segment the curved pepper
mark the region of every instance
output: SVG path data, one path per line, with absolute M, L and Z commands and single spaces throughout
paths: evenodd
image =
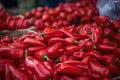
M 43 43 L 37 40 L 30 38 L 25 38 L 23 42 L 28 45 L 33 46 L 42 46 L 46 47 L 47 46 Z
M 28 76 L 29 74 L 30 79 L 35 80 L 49 80 L 49 78 L 51 78 L 53 74 L 53 72 L 52 74 L 53 70 L 51 66 L 50 66 L 48 62 L 45 63 L 45 62 L 38 60 L 32 57 L 28 56 L 25 60 L 24 62 L 25 66 L 25 70 L 27 74 Z M 33 77 L 33 75 L 34 75 L 34 76 Z
M 110 70 L 106 67 L 103 66 L 99 64 L 94 62 L 90 62 L 90 64 L 92 72 L 96 73 L 97 74 L 102 76 L 100 77 L 106 77 L 110 75 Z
M 0 47 L 0 58 L 5 58 L 16 59 L 20 59 L 24 57 L 24 51 L 25 50 L 16 48 L 8 47 Z
M 21 71 L 13 66 L 14 65 L 6 64 L 5 67 L 6 68 L 5 73 L 5 77 L 6 79 L 4 80 L 29 80 L 29 79 L 26 74 Z
M 10 64 L 15 64 L 13 63 L 15 62 L 9 59 L 0 59 L 0 74 L 4 74 L 5 72 L 5 66 L 8 62 Z

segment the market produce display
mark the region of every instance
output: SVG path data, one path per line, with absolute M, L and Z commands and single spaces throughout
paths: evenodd
M 120 76 L 120 20 L 116 20 L 110 21 L 110 18 L 107 16 L 95 16 L 97 17 L 93 17 L 94 22 L 92 23 L 86 24 L 83 26 L 69 26 L 65 27 L 57 28 L 46 27 L 45 29 L 41 30 L 40 30 L 36 33 L 30 32 L 21 36 L 15 38 L 9 37 L 11 36 L 6 36 L 1 39 L 0 40 L 0 80 L 111 80 L 115 78 L 116 77 Z
M 93 17 L 99 14 L 97 9 L 96 6 L 96 2 L 98 1 L 94 0 L 90 0 L 92 1 L 87 0 L 83 0 L 79 2 L 69 3 L 63 3 L 59 4 L 59 6 L 53 9 L 54 8 L 45 7 L 47 6 L 43 7 L 40 7 L 32 9 L 30 12 L 26 12 L 22 17 L 20 16 L 15 16 L 11 15 L 4 10 L 6 9 L 0 8 L 0 30 L 10 30 L 21 29 L 25 29 L 32 26 L 35 26 L 37 30 L 42 30 L 46 27 L 60 28 L 61 27 L 72 25 L 76 25 L 88 23 L 92 22 L 92 17 Z

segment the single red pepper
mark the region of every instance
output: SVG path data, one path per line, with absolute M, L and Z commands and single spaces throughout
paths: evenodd
M 115 50 L 117 48 L 113 45 L 108 44 L 100 43 L 96 45 L 98 51 L 99 50 L 103 50 L 101 51 L 108 50 Z
M 63 46 L 63 43 L 61 42 L 59 42 L 55 44 L 48 49 L 48 55 L 51 59 L 55 59 L 55 58 L 59 57 L 59 54 L 57 54 L 58 50 Z
M 90 64 L 92 72 L 97 74 L 101 76 L 102 77 L 106 77 L 110 75 L 110 70 L 106 67 L 94 62 L 90 62 Z
M 62 38 L 51 38 L 50 40 L 49 38 L 48 45 L 49 46 L 51 46 L 58 42 L 61 42 L 65 44 L 67 43 L 70 44 Z
M 58 30 L 62 32 L 63 32 L 65 37 L 67 37 L 74 38 L 74 37 L 71 32 L 68 32 L 70 31 L 63 29 Z
M 47 46 L 43 43 L 37 40 L 30 38 L 26 38 L 25 37 L 24 42 L 26 45 L 35 46 L 41 46 L 45 47 Z
M 60 38 L 64 36 L 64 33 L 59 30 L 51 28 L 45 28 L 44 30 L 40 35 L 46 38 L 47 39 L 56 38 Z
M 116 32 L 119 28 L 120 30 L 120 20 L 113 20 L 113 28 Z
M 24 60 L 26 74 L 29 75 L 30 79 L 35 80 L 50 80 L 50 78 L 51 78 L 53 74 L 53 70 L 51 65 L 48 65 L 51 63 L 47 62 L 44 62 L 40 60 L 38 60 L 32 57 L 28 56 L 25 60 L 25 62 Z M 34 77 L 33 75 L 34 73 Z
M 85 51 L 83 49 L 79 49 L 81 50 L 74 53 L 73 54 L 74 57 L 81 60 L 82 59 L 85 57 Z
M 91 50 L 91 51 L 85 53 L 85 56 L 89 56 L 93 58 L 101 59 L 101 57 L 100 53 L 95 50 Z
M 74 38 L 65 38 L 65 41 L 69 43 L 67 44 L 68 43 L 64 43 L 68 45 L 73 45 L 73 44 L 77 45 L 78 43 L 78 41 Z
M 0 41 L 0 42 L 5 43 L 12 43 L 13 42 L 13 38 L 10 36 L 4 36 Z
M 46 49 L 40 50 L 34 53 L 34 55 L 37 59 L 44 60 L 49 60 L 50 59 L 48 55 L 48 48 Z
M 114 63 L 115 59 L 115 56 L 112 54 L 105 54 L 101 56 L 101 60 L 100 60 L 102 64 L 110 66 L 109 65 L 113 63 Z
M 120 72 L 118 68 L 116 68 L 118 67 L 113 64 L 111 64 L 108 66 L 107 67 L 111 72 L 111 77 L 113 77 L 120 76 Z
M 106 23 L 110 22 L 110 18 L 107 16 L 97 16 L 93 17 L 93 19 L 97 25 L 102 27 L 106 27 Z
M 79 77 L 74 80 L 91 80 L 87 77 Z
M 60 78 L 60 80 L 76 80 L 74 79 L 69 77 L 64 75 L 63 74 Z
M 12 64 L 14 64 L 14 61 L 9 59 L 0 59 L 0 74 L 5 74 L 5 66 L 7 63 Z
M 66 55 L 71 55 L 75 52 L 80 50 L 80 47 L 76 45 L 68 45 L 70 46 L 65 46 L 64 49 L 66 53 Z
M 70 76 L 70 75 L 73 76 L 80 76 L 82 73 L 83 72 L 81 68 L 77 66 L 74 65 L 74 66 L 70 64 L 66 63 L 60 63 L 58 65 L 57 63 L 57 68 L 56 68 L 57 70 L 60 74 L 64 74 Z M 80 75 L 80 73 L 81 73 L 81 74 Z
M 93 31 L 90 37 L 91 39 L 94 43 L 98 43 L 102 37 L 103 31 L 104 30 L 100 27 L 94 27 L 92 31 Z
M 34 55 L 34 53 L 40 50 L 42 50 L 46 48 L 42 46 L 43 47 L 36 46 L 38 47 L 34 46 L 36 47 L 32 46 L 34 47 L 30 47 L 26 50 L 28 50 L 27 53 L 28 51 L 28 55 Z
M 5 71 L 5 77 L 6 79 L 4 80 L 12 80 L 10 79 L 15 80 L 29 80 L 29 79 L 26 74 L 21 71 L 12 65 L 10 64 L 6 64 L 5 67 L 6 68 Z
M 103 37 L 112 38 L 114 35 L 115 37 L 115 34 L 113 30 L 109 28 L 105 28 L 104 31 Z
M 0 58 L 6 58 L 15 59 L 19 60 L 19 59 L 23 58 L 24 54 L 24 50 L 22 49 L 9 47 L 0 47 Z

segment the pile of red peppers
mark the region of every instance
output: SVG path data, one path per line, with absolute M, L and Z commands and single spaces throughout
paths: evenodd
M 4 36 L 4 37 L 0 39 L 0 80 L 111 80 L 115 78 L 116 77 L 120 76 L 120 20 L 116 20 L 110 21 L 110 18 L 107 16 L 97 16 L 93 18 L 94 22 L 89 24 L 76 26 L 70 26 L 58 28 L 53 28 L 47 27 L 43 30 L 40 30 L 36 33 L 30 32 L 21 36 L 15 37 L 17 38 L 13 38 L 10 36 Z

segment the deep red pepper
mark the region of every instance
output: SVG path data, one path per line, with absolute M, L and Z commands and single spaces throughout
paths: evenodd
M 10 79 L 15 80 L 29 80 L 29 79 L 26 74 L 21 71 L 12 65 L 10 64 L 6 64 L 5 67 L 6 68 L 5 71 L 5 77 L 6 79 L 4 80 L 12 80 Z
M 116 32 L 119 28 L 120 30 L 120 20 L 113 20 L 113 28 Z
M 74 57 L 78 59 L 83 59 L 85 56 L 85 51 L 83 49 L 79 49 L 81 50 L 74 53 L 73 54 Z
M 35 80 L 49 80 L 49 78 L 51 78 L 53 74 L 53 71 L 52 66 L 49 65 L 49 62 L 46 62 L 46 63 L 42 61 L 36 59 L 32 57 L 28 56 L 25 60 L 24 62 L 25 66 L 25 70 L 27 74 L 28 76 L 29 74 L 30 79 Z M 34 73 L 34 77 L 33 75 Z
M 91 51 L 85 53 L 85 56 L 89 56 L 94 58 L 101 59 L 101 57 L 100 53 L 95 50 L 91 50 Z
M 110 18 L 107 16 L 97 16 L 93 17 L 93 19 L 97 25 L 102 27 L 106 27 L 106 23 L 110 22 Z
M 45 47 L 47 46 L 43 43 L 37 40 L 30 38 L 26 38 L 25 37 L 24 42 L 26 45 L 35 46 L 41 46 Z
M 66 55 L 71 55 L 75 52 L 80 50 L 80 47 L 75 45 L 68 45 L 70 46 L 65 46 L 64 49 L 66 53 Z
M 64 74 L 70 76 L 70 75 L 73 76 L 80 76 L 82 73 L 83 72 L 81 68 L 77 66 L 74 65 L 74 66 L 70 64 L 66 63 L 60 63 L 58 65 L 57 63 L 57 68 L 56 68 L 57 70 L 60 74 Z M 80 73 L 81 73 L 81 74 L 80 75 Z
M 74 80 L 91 80 L 87 77 L 79 77 Z
M 5 74 L 5 66 L 7 63 L 12 64 L 14 64 L 14 61 L 9 59 L 0 59 L 0 75 L 3 74 Z
M 24 50 L 22 49 L 9 47 L 0 47 L 0 58 L 7 58 L 14 59 L 18 59 L 18 60 L 24 57 Z
M 94 43 L 98 43 L 102 37 L 103 31 L 104 30 L 100 27 L 94 27 L 92 31 L 93 31 L 90 37 L 91 39 Z
M 69 44 L 65 43 L 65 44 L 70 45 L 74 44 L 78 44 L 78 41 L 74 38 L 65 38 L 65 41 L 69 42 L 67 43 Z
M 109 65 L 113 63 L 114 63 L 115 59 L 115 56 L 111 54 L 105 54 L 101 56 L 101 63 L 105 65 Z
M 64 33 L 58 30 L 51 28 L 45 28 L 44 30 L 40 35 L 46 38 L 47 39 L 56 38 L 60 38 L 64 36 Z
M 104 31 L 103 37 L 112 38 L 114 35 L 115 37 L 115 34 L 113 30 L 109 28 L 105 28 Z
M 99 50 L 103 50 L 101 51 L 108 50 L 115 50 L 117 48 L 113 45 L 108 44 L 100 43 L 96 45 L 98 51 Z
M 10 36 L 4 36 L 0 41 L 0 42 L 5 43 L 12 43 L 13 42 L 13 38 Z
M 110 75 L 110 70 L 106 67 L 94 62 L 90 62 L 90 64 L 92 72 L 97 74 L 101 76 L 102 77 L 106 77 Z
M 59 42 L 55 44 L 48 49 L 48 55 L 51 59 L 55 59 L 55 58 L 59 57 L 59 54 L 57 54 L 58 50 L 63 46 L 63 43 L 61 42 Z
M 42 46 L 43 47 L 36 46 L 38 47 L 34 46 L 36 47 L 29 47 L 28 50 L 28 55 L 34 55 L 34 53 L 40 50 L 42 50 L 46 48 Z
M 76 80 L 74 79 L 69 77 L 64 75 L 63 74 L 60 78 L 60 80 Z

